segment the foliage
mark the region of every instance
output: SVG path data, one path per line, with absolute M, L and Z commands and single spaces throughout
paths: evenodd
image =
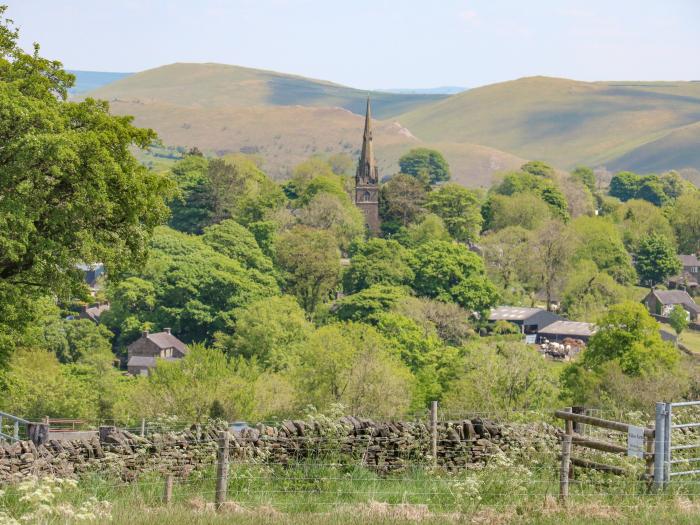
M 532 275 L 527 261 L 533 234 L 521 226 L 510 226 L 483 237 L 480 244 L 489 275 L 506 292 L 510 294 L 517 294 L 518 289 L 526 285 L 528 277 Z
M 592 192 L 595 192 L 596 180 L 595 174 L 591 168 L 586 166 L 578 166 L 571 172 L 571 176 L 582 183 Z
M 206 228 L 201 238 L 206 244 L 218 253 L 238 262 L 247 269 L 253 269 L 265 273 L 273 274 L 274 270 L 272 262 L 269 257 L 264 254 L 252 233 L 243 226 L 229 218 L 219 223 Z
M 448 231 L 455 240 L 462 242 L 473 242 L 477 240 L 483 221 L 480 210 L 480 202 L 477 193 L 456 184 L 447 184 L 429 193 L 426 208 L 436 214 L 443 220 Z
M 688 327 L 689 321 L 688 317 L 688 313 L 682 306 L 677 304 L 672 309 L 669 315 L 669 323 L 672 327 L 678 336 Z
M 295 295 L 308 314 L 313 314 L 319 303 L 328 298 L 331 292 L 335 290 L 340 278 L 340 256 L 335 239 L 330 232 L 301 227 L 297 227 L 279 236 L 276 245 L 276 260 L 284 277 L 286 291 Z
M 551 215 L 549 206 L 539 197 L 531 193 L 524 193 L 510 196 L 504 195 L 490 195 L 482 210 L 484 217 L 484 226 L 486 230 L 500 230 L 511 227 L 520 227 L 529 230 L 534 230 L 541 226 Z
M 383 222 L 382 228 L 390 227 L 394 230 L 401 226 L 405 226 L 417 220 L 423 213 L 427 195 L 425 184 L 419 180 L 409 175 L 400 173 L 395 175 L 385 184 L 381 186 L 379 207 L 380 215 Z
M 373 328 L 363 324 L 349 323 L 329 325 L 319 328 L 302 348 L 294 383 L 299 385 L 301 398 L 324 411 L 333 403 L 342 403 L 351 414 L 360 415 L 365 414 L 381 417 L 404 413 L 410 404 L 413 382 L 410 372 L 395 355 L 389 342 Z
M 48 347 L 53 350 L 59 360 L 63 363 L 89 362 L 93 358 L 106 357 L 107 365 L 111 366 L 113 357 L 111 353 L 111 340 L 113 336 L 112 332 L 102 325 L 96 324 L 92 321 L 87 319 L 78 319 L 74 320 L 62 320 L 57 328 L 59 333 L 54 334 L 53 344 Z
M 562 293 L 561 307 L 564 313 L 572 320 L 594 322 L 603 314 L 608 307 L 625 299 L 625 288 L 619 284 L 607 273 L 599 270 L 593 261 L 582 260 L 572 269 Z
M 356 239 L 361 238 L 365 230 L 364 218 L 362 213 L 349 199 L 344 192 L 341 197 L 331 193 L 322 192 L 314 195 L 306 205 L 299 210 L 298 218 L 301 225 L 328 231 L 334 235 L 337 240 L 339 247 L 343 250 L 347 250 L 351 242 Z
M 264 220 L 269 212 L 278 208 L 284 203 L 284 196 L 282 190 L 262 172 L 252 159 L 243 155 L 230 155 L 221 159 L 213 159 L 209 161 L 208 176 L 211 188 L 211 196 L 213 203 L 213 219 L 215 223 L 227 218 L 232 218 L 244 225 L 257 221 Z
M 110 286 L 108 292 L 112 308 L 102 316 L 102 322 L 120 335 L 119 344 L 126 344 L 133 340 L 144 327 L 155 329 L 170 327 L 179 338 L 187 342 L 212 340 L 215 332 L 225 330 L 232 318 L 232 311 L 258 298 L 273 296 L 280 292 L 273 276 L 253 268 L 247 268 L 238 261 L 217 252 L 200 237 L 191 236 L 162 227 L 157 232 L 152 243 L 151 258 L 140 274 Z M 226 233 L 228 224 L 215 231 L 217 235 Z
M 154 228 L 167 218 L 166 200 L 172 196 L 174 188 L 168 178 L 148 170 L 139 164 L 132 154 L 132 148 L 147 148 L 155 138 L 154 131 L 133 127 L 131 117 L 111 116 L 107 102 L 90 99 L 80 102 L 65 102 L 67 92 L 75 78 L 63 70 L 61 63 L 41 58 L 37 44 L 32 54 L 25 53 L 18 45 L 19 34 L 3 16 L 5 7 L 0 12 L 0 121 L 2 157 L 0 164 L 0 323 L 0 363 L 14 344 L 22 319 L 16 312 L 26 297 L 30 300 L 43 293 L 56 294 L 63 298 L 82 293 L 84 287 L 81 274 L 74 266 L 79 263 L 103 262 L 114 277 L 143 263 L 149 238 Z
M 305 343 L 312 330 L 312 325 L 306 320 L 304 312 L 290 295 L 259 300 L 233 312 L 236 319 L 233 335 L 221 333 L 217 335 L 216 347 L 223 350 L 232 358 L 241 356 L 247 359 L 255 358 L 263 367 L 279 371 L 290 364 L 289 359 L 296 353 L 294 349 Z
M 629 375 L 640 375 L 659 368 L 671 369 L 678 361 L 677 351 L 669 344 L 661 339 L 658 323 L 653 319 L 642 304 L 628 301 L 612 306 L 606 314 L 597 322 L 598 331 L 591 337 L 587 348 L 583 353 L 581 363 L 585 368 L 600 369 L 612 360 L 618 362 L 623 372 Z
M 412 253 L 394 240 L 389 240 L 374 238 L 364 242 L 355 244 L 351 247 L 350 256 L 350 265 L 343 275 L 343 288 L 346 293 L 353 293 L 367 288 L 375 284 L 383 284 L 399 286 L 411 284 L 415 276 L 410 265 Z
M 569 219 L 568 207 L 566 199 L 557 185 L 552 179 L 527 172 L 517 172 L 507 173 L 499 184 L 491 188 L 491 193 L 509 196 L 525 193 L 531 193 L 542 199 L 549 207 L 553 216 L 565 221 Z
M 537 176 L 551 179 L 555 177 L 556 173 L 552 167 L 541 161 L 531 161 L 522 165 L 520 168 L 521 171 L 527 173 Z
M 425 334 L 435 333 L 447 345 L 460 346 L 476 334 L 468 322 L 469 312 L 454 303 L 448 303 L 431 299 L 407 296 L 394 307 L 395 311 L 413 320 L 421 326 Z
M 622 285 L 629 285 L 636 282 L 636 273 L 629 254 L 626 250 L 619 231 L 612 222 L 600 218 L 590 217 L 579 217 L 573 221 L 571 225 L 578 240 L 575 256 L 578 260 L 585 259 L 593 261 L 600 270 L 606 272 Z
M 448 163 L 440 152 L 426 148 L 414 148 L 399 158 L 399 164 L 401 172 L 421 180 L 426 180 L 433 184 L 449 180 L 450 176 L 450 171 Z
M 653 234 L 657 234 L 665 237 L 671 241 L 675 241 L 673 230 L 668 220 L 660 209 L 652 204 L 642 200 L 630 200 L 617 208 L 613 214 L 613 219 L 618 225 L 622 232 L 624 244 L 631 253 L 635 253 L 638 249 L 642 238 Z
M 686 254 L 700 252 L 700 191 L 686 192 L 676 200 L 669 216 L 669 220 L 677 238 L 680 252 Z
M 662 206 L 678 198 L 684 191 L 684 184 L 677 172 L 669 172 L 659 176 L 654 174 L 648 175 L 639 175 L 628 171 L 617 173 L 611 180 L 609 192 L 611 196 L 619 198 L 622 202 L 634 199 L 640 199 L 645 200 L 656 206 Z
M 558 393 L 558 380 L 555 366 L 544 362 L 536 350 L 524 343 L 511 343 L 480 344 L 469 347 L 468 353 L 443 399 L 443 405 L 446 410 L 464 412 L 484 412 L 494 414 L 515 410 L 534 410 L 555 406 Z
M 171 213 L 169 224 L 172 228 L 189 233 L 200 233 L 208 225 L 212 223 L 213 204 L 211 197 L 211 190 L 207 173 L 208 162 L 202 155 L 189 155 L 172 166 L 171 175 L 179 190 L 179 196 L 170 203 Z
M 485 269 L 482 259 L 462 245 L 441 241 L 433 241 L 422 244 L 414 251 L 415 257 L 414 269 L 415 277 L 413 288 L 420 295 L 448 302 L 455 302 L 468 310 L 485 311 L 496 302 L 498 295 L 494 286 L 485 274 Z
M 676 254 L 674 246 L 664 236 L 652 234 L 641 239 L 639 247 L 636 254 L 636 267 L 640 280 L 644 284 L 653 285 L 663 281 L 667 278 L 676 274 L 682 269 L 681 263 Z
M 570 228 L 558 221 L 550 221 L 542 226 L 534 235 L 529 260 L 532 265 L 534 275 L 539 279 L 540 285 L 539 289 L 543 292 L 546 298 L 547 308 L 549 309 L 553 298 L 560 289 L 563 281 L 568 273 L 572 260 L 572 255 L 576 249 L 575 239 Z
M 376 315 L 382 312 L 389 310 L 399 303 L 399 301 L 405 297 L 407 293 L 404 288 L 382 284 L 375 284 L 357 293 L 342 298 L 337 301 L 333 308 L 336 317 L 341 320 L 349 320 L 363 322 L 376 322 Z
M 6 369 L 0 372 L 0 383 L 3 391 L 9 394 L 1 396 L 0 405 L 3 411 L 15 414 L 21 414 L 24 419 L 39 420 L 46 416 L 68 418 L 80 418 L 94 421 L 98 416 L 98 404 L 101 394 L 84 374 L 79 373 L 80 369 L 73 365 L 61 365 L 53 353 L 42 350 L 19 349 L 13 353 Z
M 411 224 L 407 227 L 402 227 L 391 237 L 407 247 L 413 248 L 424 243 L 437 240 L 442 241 L 451 241 L 452 239 L 441 218 L 436 215 L 431 213 L 427 213 L 417 222 Z

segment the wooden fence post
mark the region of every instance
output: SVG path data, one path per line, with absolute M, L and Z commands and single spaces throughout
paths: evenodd
M 145 436 L 145 418 L 143 418 L 141 419 L 140 436 L 143 437 Z
M 229 442 L 229 434 L 226 430 L 219 433 L 218 442 L 217 469 L 215 503 L 216 509 L 220 510 L 227 498 L 228 474 Z
M 431 401 L 430 418 L 431 442 L 431 453 L 433 460 L 433 465 L 437 467 L 437 419 L 438 401 Z
M 571 451 L 572 437 L 569 433 L 562 436 L 562 451 L 560 471 L 560 489 L 559 496 L 561 503 L 565 502 L 568 497 L 569 491 L 569 474 Z
M 655 437 L 645 435 L 645 455 L 646 469 L 647 485 L 649 488 L 652 486 L 654 479 L 654 445 Z M 648 426 L 647 429 L 651 429 L 654 427 Z
M 170 504 L 172 500 L 173 484 L 173 475 L 170 473 L 168 473 L 165 478 L 163 500 L 166 505 Z
M 570 436 L 573 444 L 574 422 L 570 420 L 565 420 L 565 431 L 566 435 Z M 568 480 L 574 479 L 574 466 L 571 461 L 569 464 L 568 476 Z M 573 407 L 569 407 L 564 409 L 565 412 L 573 413 L 574 411 Z

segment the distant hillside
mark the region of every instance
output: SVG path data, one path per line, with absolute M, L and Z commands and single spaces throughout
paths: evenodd
M 338 107 L 360 114 L 364 113 L 365 100 L 368 94 L 372 96 L 374 114 L 379 118 L 388 118 L 445 98 L 447 95 L 399 94 L 358 90 L 329 82 L 269 71 L 219 64 L 203 64 L 177 63 L 141 72 L 95 90 L 89 95 L 110 100 L 114 99 L 144 102 L 156 101 L 191 107 L 226 107 L 279 106 Z
M 97 89 L 108 84 L 129 76 L 133 73 L 104 72 L 92 71 L 69 70 L 76 78 L 75 86 L 69 90 L 72 95 L 76 95 Z
M 89 95 L 110 101 L 113 113 L 135 115 L 137 125 L 154 128 L 166 145 L 187 147 L 196 146 L 205 151 L 221 154 L 239 151 L 261 155 L 265 170 L 274 178 L 285 178 L 295 164 L 314 154 L 329 154 L 344 152 L 356 157 L 360 145 L 367 92 L 327 82 L 266 71 L 215 64 L 174 64 L 132 75 L 93 91 Z M 398 158 L 412 147 L 432 144 L 421 141 L 392 117 L 397 114 L 445 99 L 446 95 L 426 95 L 371 92 L 375 129 L 376 153 L 382 175 L 390 175 L 396 172 Z M 488 186 L 494 172 L 517 167 L 525 161 L 517 156 L 487 147 L 444 140 L 440 146 L 452 167 L 455 180 L 470 186 Z
M 397 118 L 420 139 L 432 142 L 442 141 L 476 143 L 512 153 L 521 157 L 545 160 L 561 168 L 570 168 L 580 163 L 617 169 L 634 169 L 642 172 L 689 168 L 700 169 L 700 82 L 581 82 L 558 78 L 532 77 L 477 88 L 419 108 Z

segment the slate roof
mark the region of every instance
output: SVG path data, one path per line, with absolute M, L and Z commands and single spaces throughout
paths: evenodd
M 556 321 L 539 330 L 539 335 L 544 335 L 553 334 L 567 336 L 580 336 L 589 337 L 595 333 L 595 325 L 591 323 L 570 321 Z
M 529 318 L 535 314 L 544 311 L 544 309 L 540 308 L 517 307 L 507 306 L 503 306 L 492 309 L 489 318 L 490 321 L 505 320 L 524 320 Z
M 165 331 L 151 334 L 146 337 L 161 349 L 174 348 L 185 354 L 188 350 L 186 345 L 176 337 L 168 332 Z
M 698 306 L 687 292 L 683 290 L 654 290 L 653 293 L 661 303 L 665 305 L 680 304 L 684 305 L 690 310 L 700 314 L 700 306 Z
M 155 367 L 156 357 L 152 356 L 132 356 L 127 363 L 127 367 L 135 366 L 148 367 Z
M 679 257 L 684 267 L 700 266 L 700 261 L 697 256 L 698 255 L 692 254 L 688 255 L 679 255 Z

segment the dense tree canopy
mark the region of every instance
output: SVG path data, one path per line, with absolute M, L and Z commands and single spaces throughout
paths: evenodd
M 450 176 L 450 171 L 448 163 L 440 152 L 426 148 L 414 148 L 402 156 L 399 160 L 399 164 L 401 172 L 432 184 L 449 180 Z
M 682 266 L 680 261 L 676 254 L 675 248 L 667 238 L 659 235 L 653 234 L 642 238 L 636 254 L 636 267 L 640 280 L 644 284 L 653 285 L 662 282 L 667 278 L 676 274 L 681 270 Z
M 104 315 L 104 322 L 120 335 L 120 343 L 125 344 L 136 338 L 143 329 L 159 330 L 169 326 L 184 342 L 211 341 L 216 331 L 225 330 L 233 320 L 233 311 L 253 300 L 278 294 L 279 289 L 273 276 L 266 272 L 246 266 L 237 260 L 217 252 L 200 238 L 162 227 L 153 240 L 150 260 L 140 273 L 111 286 L 108 293 L 112 306 L 110 311 Z
M 130 149 L 148 147 L 155 138 L 154 131 L 133 127 L 131 118 L 110 115 L 108 103 L 90 99 L 80 102 L 65 102 L 67 91 L 73 84 L 73 76 L 65 72 L 59 62 L 41 58 L 37 45 L 33 54 L 26 54 L 17 44 L 18 34 L 2 16 L 6 8 L 0 8 L 0 136 L 0 283 L 0 354 L 13 345 L 13 330 L 21 325 L 22 298 L 43 293 L 55 293 L 65 298 L 82 287 L 82 277 L 75 267 L 77 263 L 103 262 L 114 276 L 142 263 L 153 228 L 168 218 L 166 200 L 172 193 L 172 186 L 167 177 L 148 170 L 137 162 Z
M 483 221 L 481 214 L 480 200 L 476 192 L 455 184 L 446 184 L 428 194 L 426 208 L 440 217 L 443 221 L 449 233 L 455 240 L 463 242 L 472 242 L 477 240 Z

